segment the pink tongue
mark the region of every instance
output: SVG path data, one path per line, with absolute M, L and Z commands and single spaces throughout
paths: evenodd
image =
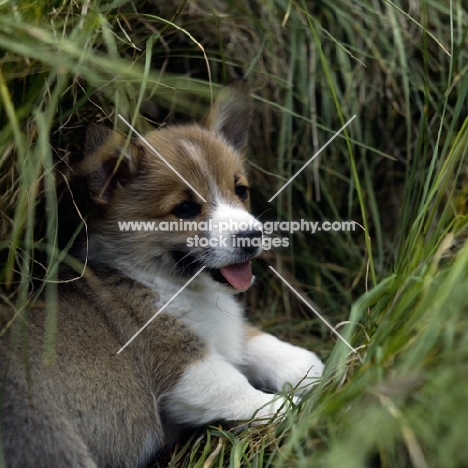
M 246 290 L 250 286 L 252 279 L 252 275 L 251 262 L 247 260 L 247 262 L 236 264 L 231 265 L 221 268 L 220 271 L 224 278 L 228 281 L 230 285 L 236 289 L 241 290 Z

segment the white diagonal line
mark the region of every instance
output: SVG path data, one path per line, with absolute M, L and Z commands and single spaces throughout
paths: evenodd
M 146 324 L 141 327 L 139 331 L 135 333 L 132 337 L 117 353 L 118 355 L 149 325 L 168 305 L 188 286 L 205 268 L 204 266 L 186 283 L 166 302 L 161 309 L 152 316 L 146 323 Z
M 268 201 L 269 203 L 294 180 L 326 147 L 347 127 L 356 116 L 356 115 L 350 118 L 346 124 L 339 130 L 335 133 L 333 137 L 319 149 L 315 155 L 308 161 L 290 178 L 288 182 L 275 193 Z
M 189 187 L 205 202 L 206 202 L 205 198 L 177 171 L 150 143 L 138 132 L 136 130 L 120 113 L 118 116 L 137 136 L 157 155 L 176 175 Z
M 339 334 L 327 320 L 323 318 L 321 314 L 305 299 L 287 282 L 285 278 L 283 278 L 272 266 L 268 266 L 288 287 L 296 296 L 316 314 L 330 329 L 334 333 L 355 353 L 358 351 L 344 338 Z

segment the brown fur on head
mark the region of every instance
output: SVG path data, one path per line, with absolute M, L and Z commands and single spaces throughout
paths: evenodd
M 127 143 L 123 136 L 100 125 L 90 125 L 85 141 L 85 154 L 78 171 L 85 179 L 94 204 L 89 216 L 88 229 L 90 236 L 90 259 L 105 262 L 110 258 L 118 264 L 132 262 L 132 268 L 150 269 L 153 261 L 155 268 L 174 270 L 174 258 L 187 256 L 189 252 L 186 246 L 187 236 L 197 234 L 193 232 L 120 232 L 118 221 L 175 221 L 186 218 L 198 222 L 208 220 L 219 203 L 248 211 L 249 205 L 248 183 L 244 166 L 243 156 L 246 146 L 251 117 L 251 103 L 245 84 L 237 83 L 221 90 L 206 119 L 200 124 L 175 126 L 153 131 L 146 135 L 145 139 L 190 185 L 185 184 L 177 174 L 142 140 Z M 214 253 L 199 251 L 200 256 Z M 205 199 L 205 204 L 198 194 Z
M 199 125 L 179 126 L 151 132 L 144 138 L 180 172 L 187 172 L 186 164 L 190 164 L 194 174 L 200 169 L 198 161 L 191 161 L 188 152 L 196 147 L 190 147 L 192 142 L 202 146 L 208 140 L 216 135 L 235 150 L 236 156 L 229 159 L 237 159 L 239 155 L 243 155 L 246 148 L 252 113 L 252 107 L 246 84 L 242 80 L 222 88 L 204 121 Z M 111 204 L 119 190 L 137 178 L 139 172 L 148 169 L 147 164 L 160 166 L 164 162 L 142 141 L 132 142 L 116 131 L 113 131 L 104 125 L 93 123 L 87 128 L 83 151 L 84 157 L 77 170 L 77 175 L 85 177 L 94 200 L 100 204 Z M 207 148 L 207 161 L 211 169 L 223 170 L 219 160 L 224 156 L 215 153 L 216 148 Z M 171 147 L 174 143 L 178 147 Z

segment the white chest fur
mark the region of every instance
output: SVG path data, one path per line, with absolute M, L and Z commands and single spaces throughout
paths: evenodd
M 245 346 L 243 309 L 234 296 L 224 292 L 222 286 L 217 289 L 203 287 L 203 282 L 198 288 L 190 285 L 178 293 L 183 285 L 162 277 L 155 276 L 150 282 L 142 278 L 137 278 L 153 290 L 158 298 L 155 303 L 155 314 L 169 301 L 171 302 L 163 311 L 181 320 L 206 343 L 211 350 L 222 356 L 230 363 L 237 367 L 243 364 L 243 350 Z

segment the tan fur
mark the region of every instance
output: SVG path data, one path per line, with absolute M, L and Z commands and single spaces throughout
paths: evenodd
M 244 328 L 244 332 L 247 339 L 247 340 L 251 340 L 259 336 L 265 335 L 265 333 L 259 329 L 251 325 L 245 323 Z
M 213 138 L 213 134 L 198 126 L 187 126 L 170 128 L 152 132 L 145 139 L 164 156 L 179 173 L 183 173 L 189 184 L 206 199 L 210 199 L 210 192 L 215 186 L 224 191 L 232 191 L 231 201 L 235 204 L 241 205 L 233 191 L 234 185 L 233 180 L 237 176 L 246 183 L 245 173 L 237 153 L 226 143 L 220 138 Z M 177 202 L 185 198 L 188 187 L 181 183 L 180 178 L 148 148 L 140 143 L 142 171 L 143 176 L 139 184 L 135 184 L 125 193 L 125 197 L 117 198 L 110 211 L 116 218 L 121 219 L 124 212 L 131 219 L 143 220 L 148 219 L 161 218 L 169 215 L 172 208 Z M 203 152 L 203 159 L 198 158 L 187 151 L 187 143 Z M 219 154 L 223 155 L 222 165 L 219 161 Z M 205 174 L 209 174 L 212 181 L 208 180 Z M 144 186 L 150 184 L 148 188 Z

